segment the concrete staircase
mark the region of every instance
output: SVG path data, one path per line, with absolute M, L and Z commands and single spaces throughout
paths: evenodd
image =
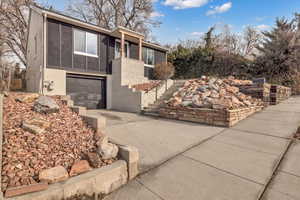
M 163 105 L 165 101 L 170 99 L 175 92 L 184 85 L 185 81 L 186 80 L 176 80 L 172 86 L 158 99 L 152 104 L 149 105 L 143 109 L 141 113 L 145 115 L 156 117 L 159 116 L 159 108 Z

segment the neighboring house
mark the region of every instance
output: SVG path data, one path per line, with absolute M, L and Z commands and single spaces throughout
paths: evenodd
M 145 105 L 141 102 L 146 102 L 144 93 L 136 91 L 130 86 L 138 84 L 149 82 L 153 75 L 153 68 L 155 64 L 166 62 L 167 49 L 161 46 L 144 41 L 144 36 L 141 34 L 122 27 L 119 27 L 112 31 L 66 16 L 56 12 L 36 7 L 32 7 L 30 13 L 30 18 L 27 51 L 28 66 L 27 71 L 27 88 L 29 92 L 38 92 L 47 95 L 70 95 L 74 101 L 76 105 L 84 106 L 92 109 L 99 108 L 115 109 L 124 111 L 139 112 Z M 147 103 L 153 103 L 147 96 Z

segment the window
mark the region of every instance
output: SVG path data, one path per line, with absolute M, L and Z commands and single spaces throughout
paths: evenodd
M 145 64 L 146 65 L 150 65 L 150 66 L 154 65 L 154 51 L 153 49 L 145 48 L 144 46 L 143 51 L 143 60 Z
M 115 45 L 115 58 L 119 58 L 121 54 L 121 44 L 120 40 L 116 40 Z M 129 43 L 127 42 L 125 42 L 124 47 L 125 48 L 124 51 L 126 59 L 128 56 L 129 58 Z
M 98 57 L 98 45 L 97 35 L 95 34 L 90 33 L 74 29 L 74 53 L 77 54 L 89 56 Z

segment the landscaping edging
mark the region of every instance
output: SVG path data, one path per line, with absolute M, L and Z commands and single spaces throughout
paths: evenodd
M 240 121 L 257 112 L 263 109 L 263 106 L 255 106 L 257 107 L 253 107 L 231 110 L 227 111 L 227 110 L 208 109 L 202 108 L 184 108 L 166 107 L 162 107 L 159 109 L 159 113 L 160 117 L 185 121 L 200 123 L 211 125 L 227 127 L 231 127 L 236 124 Z
M 91 196 L 96 195 L 103 195 L 108 194 L 125 184 L 126 184 L 128 179 L 127 166 L 125 161 L 120 160 L 115 162 L 110 165 L 82 174 L 78 176 L 72 177 L 67 180 L 66 181 L 49 185 L 48 190 L 28 194 L 6 199 L 13 200 L 59 200 L 69 198 L 73 196 L 82 194 Z

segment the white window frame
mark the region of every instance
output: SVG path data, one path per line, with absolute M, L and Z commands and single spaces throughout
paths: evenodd
M 73 29 L 73 38 L 74 50 L 74 54 L 86 56 L 98 58 L 99 51 L 98 46 L 98 35 L 93 33 L 91 33 L 84 31 L 77 29 Z M 85 48 L 85 52 L 77 51 L 75 49 L 75 31 L 77 31 L 85 33 L 85 43 L 86 41 Z M 96 41 L 97 49 L 97 53 L 95 54 L 86 53 L 87 51 L 87 35 L 88 33 L 91 34 L 93 34 L 97 36 L 96 39 L 97 37 L 97 43 Z
M 119 41 L 120 45 L 120 49 L 121 51 L 121 40 L 120 39 L 116 39 L 115 42 L 115 59 L 122 57 L 121 56 L 121 52 L 120 51 L 120 56 L 118 58 L 117 55 L 117 50 L 116 46 Z M 127 57 L 125 58 L 130 58 L 130 49 L 129 42 L 125 41 L 124 40 L 124 45 L 128 44 L 127 45 Z
M 145 48 L 146 48 L 146 53 L 147 51 L 146 56 L 147 57 L 146 60 L 148 60 L 148 50 L 152 50 L 153 52 L 153 65 L 147 64 L 144 62 L 144 66 L 151 67 L 153 68 L 155 64 L 155 51 L 153 49 L 146 47 L 142 47 Z

